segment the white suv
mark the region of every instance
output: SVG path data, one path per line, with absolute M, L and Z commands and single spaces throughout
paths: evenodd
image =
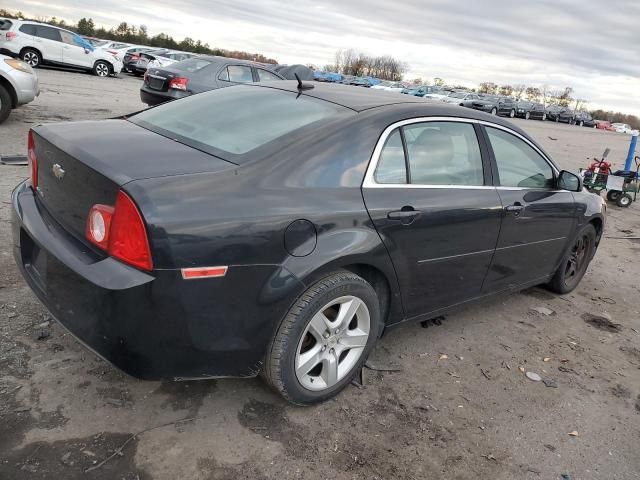
M 50 64 L 85 69 L 99 76 L 104 77 L 112 74 L 116 75 L 122 70 L 122 62 L 116 56 L 102 49 L 97 49 L 77 34 L 73 32 L 37 22 L 3 19 L 0 23 L 0 51 L 19 58 L 32 67 L 37 67 L 42 64 Z

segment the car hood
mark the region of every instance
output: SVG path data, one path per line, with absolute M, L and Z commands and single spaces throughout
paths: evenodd
M 91 168 L 120 185 L 139 179 L 219 171 L 236 166 L 232 163 L 182 144 L 123 119 L 95 121 L 68 122 L 37 126 L 33 130 L 56 147 L 82 162 Z

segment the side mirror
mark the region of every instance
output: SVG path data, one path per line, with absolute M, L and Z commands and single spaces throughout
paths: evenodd
M 571 172 L 562 169 L 558 177 L 557 183 L 557 187 L 560 189 L 566 190 L 574 192 L 578 192 L 582 191 L 583 186 L 581 177 Z
M 86 48 L 84 50 L 85 54 L 89 54 L 90 52 L 90 50 Z

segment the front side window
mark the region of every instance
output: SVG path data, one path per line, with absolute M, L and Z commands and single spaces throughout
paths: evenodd
M 401 127 L 406 145 L 406 162 L 400 129 L 396 129 L 388 138 L 381 152 L 374 176 L 376 183 L 405 184 L 408 179 L 411 184 L 424 185 L 480 186 L 484 185 L 482 158 L 476 134 L 472 124 L 459 122 L 422 122 Z
M 488 127 L 486 129 L 494 154 L 501 186 L 528 188 L 554 188 L 554 175 L 552 167 L 536 150 L 527 143 L 516 136 L 499 129 Z
M 64 31 L 60 31 L 61 38 L 64 43 L 71 45 L 78 46 L 76 42 L 74 40 L 74 35 L 68 32 Z
M 257 68 L 256 70 L 258 74 L 258 77 L 260 82 L 271 81 L 277 81 L 282 80 L 281 78 L 271 72 L 268 71 L 263 69 Z

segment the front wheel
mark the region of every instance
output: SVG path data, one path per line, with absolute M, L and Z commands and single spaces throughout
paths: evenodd
M 596 231 L 592 224 L 586 224 L 578 233 L 570 246 L 564 256 L 562 262 L 547 286 L 553 291 L 560 294 L 565 294 L 574 290 L 578 285 L 583 277 L 592 258 L 595 252 Z
M 579 126 L 582 127 L 584 126 L 584 121 L 580 121 Z
M 107 77 L 110 73 L 111 69 L 109 64 L 107 62 L 103 61 L 97 61 L 94 66 L 93 71 L 93 72 L 96 76 L 103 77 Z
M 5 87 L 0 84 L 0 124 L 4 122 L 8 117 L 11 111 L 12 107 L 12 100 L 10 94 Z
M 606 197 L 607 199 L 608 200 L 615 203 L 621 195 L 622 192 L 615 190 L 609 190 L 607 193 Z
M 527 120 L 531 119 L 530 118 L 530 112 L 526 112 L 525 115 L 524 119 L 525 118 Z
M 509 115 L 510 118 L 514 118 L 515 116 L 515 110 L 513 109 L 511 109 Z
M 380 310 L 378 298 L 372 286 L 362 278 L 350 272 L 337 272 L 317 282 L 301 295 L 281 323 L 267 353 L 262 374 L 265 380 L 288 401 L 298 405 L 308 405 L 321 402 L 335 396 L 349 383 L 364 363 L 378 336 L 380 325 Z
M 546 113 L 543 113 L 542 117 L 542 121 L 548 120 L 547 119 Z

